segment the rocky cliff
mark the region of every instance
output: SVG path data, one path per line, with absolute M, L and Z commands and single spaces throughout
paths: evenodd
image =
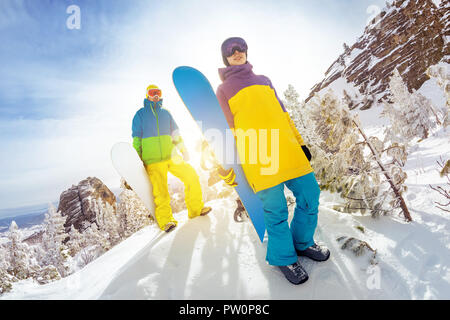
M 425 72 L 429 67 L 443 61 L 449 63 L 450 47 L 448 41 L 450 37 L 450 0 L 442 0 L 438 8 L 432 0 L 395 0 L 390 3 L 380 14 L 371 21 L 360 38 L 351 46 L 344 45 L 344 52 L 330 67 L 326 72 L 324 80 L 314 86 L 308 100 L 317 92 L 330 86 L 339 79 L 344 79 L 354 87 L 363 96 L 372 98 L 363 100 L 355 106 L 364 109 L 370 108 L 373 102 L 380 101 L 388 95 L 387 89 L 390 77 L 394 69 L 397 68 L 410 90 L 419 89 L 428 78 Z
M 58 209 L 67 219 L 65 224 L 66 232 L 68 232 L 73 224 L 77 230 L 82 231 L 82 225 L 84 221 L 91 223 L 95 222 L 96 216 L 98 210 L 98 200 L 100 200 L 104 203 L 108 203 L 115 208 L 116 206 L 116 197 L 102 181 L 94 177 L 88 177 L 65 191 L 61 194 Z

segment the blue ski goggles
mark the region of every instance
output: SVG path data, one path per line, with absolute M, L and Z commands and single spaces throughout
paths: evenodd
M 225 41 L 222 45 L 222 53 L 225 57 L 229 57 L 233 55 L 236 51 L 243 52 L 247 52 L 248 47 L 244 39 L 237 37 L 233 37 L 235 38 L 230 38 L 226 40 Z

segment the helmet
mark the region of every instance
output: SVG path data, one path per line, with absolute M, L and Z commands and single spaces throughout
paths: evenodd
M 152 90 L 159 90 L 159 96 L 163 95 L 162 94 L 162 92 L 159 88 L 159 87 L 153 84 L 152 84 L 148 86 L 146 90 L 146 97 L 148 100 L 149 96 L 149 91 Z
M 221 50 L 223 61 L 226 66 L 230 66 L 227 60 L 227 57 L 229 57 L 234 54 L 235 51 L 245 52 L 248 56 L 247 50 L 248 50 L 247 42 L 246 44 L 245 40 L 239 37 L 234 37 L 226 39 L 222 44 L 221 49 Z

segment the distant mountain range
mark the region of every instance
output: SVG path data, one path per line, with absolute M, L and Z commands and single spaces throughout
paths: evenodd
M 12 221 L 15 221 L 19 228 L 29 228 L 35 225 L 41 224 L 44 220 L 48 209 L 49 203 L 15 208 L 5 209 L 0 209 L 0 233 L 8 231 Z M 59 202 L 53 202 L 54 205 L 57 206 Z
M 46 212 L 47 212 L 47 207 L 37 212 L 33 212 L 28 214 L 24 214 L 13 217 L 0 218 L 0 233 L 8 231 L 12 221 L 15 221 L 19 228 L 28 228 L 40 224 L 44 221 Z

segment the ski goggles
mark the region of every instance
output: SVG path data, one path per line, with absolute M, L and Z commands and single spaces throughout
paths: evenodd
M 161 97 L 161 90 L 159 89 L 149 89 L 147 94 L 148 94 L 149 97 L 154 97 L 156 95 L 160 97 Z
M 222 48 L 222 52 L 224 56 L 229 57 L 233 55 L 236 51 L 243 52 L 247 52 L 248 48 L 246 42 L 241 38 L 239 38 L 235 37 L 237 38 L 232 38 L 228 39 L 223 43 Z

